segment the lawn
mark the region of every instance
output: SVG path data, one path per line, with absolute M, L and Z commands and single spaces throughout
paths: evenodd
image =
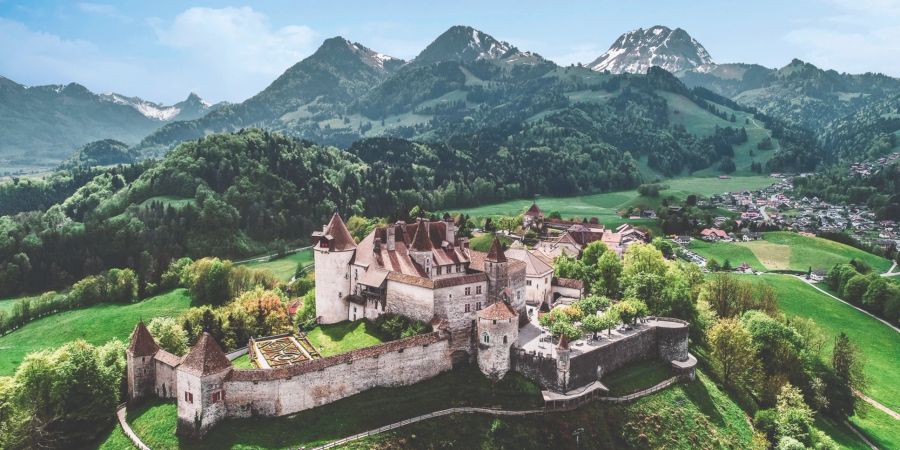
M 720 179 L 716 177 L 692 177 L 676 178 L 663 181 L 670 188 L 661 192 L 661 197 L 657 198 L 640 197 L 635 189 L 633 190 L 565 197 L 539 197 L 537 203 L 546 214 L 556 210 L 565 218 L 575 217 L 582 218 L 597 217 L 601 220 L 622 220 L 618 215 L 618 210 L 632 206 L 656 207 L 663 197 L 671 195 L 681 199 L 692 193 L 707 196 L 719 193 L 748 189 L 752 190 L 771 185 L 775 180 L 768 176 L 750 176 L 732 177 L 728 179 Z M 532 199 L 520 199 L 489 205 L 462 209 L 456 212 L 462 212 L 474 217 L 511 216 L 522 214 L 532 203 Z
M 367 320 L 346 321 L 328 325 L 319 325 L 307 333 L 307 338 L 323 357 L 329 356 L 382 343 L 383 339 L 379 335 L 376 325 Z
M 812 318 L 821 328 L 828 338 L 823 358 L 829 362 L 834 339 L 842 330 L 859 347 L 865 359 L 864 371 L 869 381 L 865 394 L 896 411 L 900 410 L 900 390 L 896 389 L 900 382 L 900 373 L 896 370 L 900 361 L 900 336 L 887 326 L 847 305 L 837 301 L 814 289 L 803 281 L 792 276 L 770 274 L 749 279 L 768 283 L 778 291 L 779 306 L 787 315 Z M 872 412 L 864 418 L 854 416 L 853 423 L 868 434 L 884 442 L 900 443 L 900 427 L 890 425 L 892 419 L 879 411 L 869 408 Z M 885 448 L 899 448 L 895 445 Z
M 21 297 L 14 297 L 10 298 L 0 299 L 0 312 L 11 313 L 16 302 L 23 299 L 27 298 L 36 299 L 40 296 L 23 296 Z
M 482 415 L 456 415 L 418 423 L 352 443 L 347 447 L 355 449 L 382 448 L 511 448 L 521 449 L 570 448 L 654 448 L 681 449 L 708 448 L 751 448 L 753 432 L 742 410 L 710 381 L 702 372 L 698 372 L 698 380 L 674 386 L 629 404 L 618 405 L 596 402 L 571 411 L 521 417 L 494 417 Z
M 896 449 L 900 448 L 900 422 L 881 411 L 863 402 L 860 412 L 850 418 L 850 422 L 856 427 L 864 432 L 871 441 L 878 447 L 884 449 Z
M 231 419 L 221 424 L 202 441 L 182 440 L 175 436 L 177 418 L 176 405 L 170 402 L 152 402 L 130 410 L 128 420 L 134 430 L 150 448 L 159 449 L 179 448 L 188 449 L 225 449 L 230 448 L 291 449 L 316 446 L 352 434 L 381 426 L 414 416 L 454 406 L 502 406 L 512 409 L 527 409 L 539 406 L 542 402 L 539 389 L 517 374 L 510 374 L 502 381 L 493 383 L 482 375 L 475 366 L 442 374 L 432 379 L 406 387 L 373 389 L 312 410 L 303 411 L 287 417 L 269 418 Z M 114 430 L 101 448 L 115 448 L 110 445 L 120 439 Z
M 0 376 L 12 375 L 25 356 L 29 353 L 44 349 L 53 348 L 77 339 L 83 339 L 92 344 L 102 344 L 113 338 L 127 340 L 138 320 L 142 319 L 148 322 L 154 317 L 163 316 L 175 316 L 192 305 L 189 292 L 183 288 L 176 290 L 132 304 L 101 304 L 86 308 L 63 312 L 34 321 L 11 333 L 0 338 Z
M 883 272 L 890 268 L 891 262 L 886 259 L 847 245 L 821 238 L 803 236 L 794 232 L 765 232 L 761 240 L 746 242 L 731 242 L 708 243 L 701 241 L 693 241 L 690 248 L 706 258 L 715 257 L 720 263 L 729 258 L 734 267 L 743 262 L 748 262 L 755 270 L 785 270 L 806 271 L 810 268 L 828 270 L 836 264 L 848 262 L 853 258 L 867 262 L 876 271 Z
M 257 368 L 255 364 L 251 361 L 249 357 L 249 352 L 233 360 L 232 361 L 233 366 L 236 368 L 248 369 L 252 369 Z
M 275 277 L 284 281 L 290 281 L 295 274 L 298 264 L 307 265 L 313 263 L 313 254 L 311 249 L 307 249 L 288 255 L 282 258 L 274 259 L 267 261 L 253 261 L 245 264 L 246 266 L 255 269 L 270 271 Z
M 720 242 L 708 242 L 698 239 L 693 239 L 688 248 L 703 257 L 708 259 L 715 259 L 722 265 L 727 259 L 733 267 L 737 267 L 742 263 L 747 262 L 754 270 L 763 271 L 768 270 L 750 249 L 734 243 Z
M 609 388 L 609 394 L 613 396 L 620 396 L 630 394 L 656 385 L 673 376 L 670 362 L 653 359 L 654 360 L 643 361 L 621 368 L 607 375 L 600 381 Z

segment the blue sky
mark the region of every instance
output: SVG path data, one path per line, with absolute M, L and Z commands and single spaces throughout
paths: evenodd
M 604 52 L 620 33 L 657 24 L 683 28 L 704 45 L 716 62 L 753 62 L 776 68 L 797 57 L 822 67 L 855 73 L 873 71 L 900 77 L 900 0 L 794 0 L 741 2 L 711 1 L 489 1 L 416 2 L 406 1 L 260 1 L 243 3 L 154 1 L 106 2 L 0 0 L 0 75 L 26 85 L 55 84 L 76 81 L 97 92 L 117 92 L 166 103 L 179 101 L 192 91 L 211 101 L 241 101 L 261 90 L 287 68 L 312 53 L 324 38 L 340 35 L 382 52 L 408 60 L 450 25 L 468 24 L 524 50 L 534 51 L 561 64 L 590 61 Z

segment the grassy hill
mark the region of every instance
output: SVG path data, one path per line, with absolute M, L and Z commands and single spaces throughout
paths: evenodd
M 254 261 L 246 263 L 246 266 L 254 269 L 270 271 L 276 277 L 284 281 L 290 281 L 294 275 L 299 264 L 307 265 L 313 262 L 313 254 L 311 249 L 306 249 L 286 256 L 282 258 L 278 258 L 265 261 Z
M 102 344 L 113 338 L 124 340 L 128 338 L 138 320 L 142 319 L 148 322 L 156 316 L 174 316 L 191 306 L 191 299 L 187 290 L 183 289 L 176 290 L 132 304 L 101 304 L 86 308 L 60 313 L 34 321 L 11 333 L 0 337 L 0 376 L 12 374 L 27 354 L 44 349 L 55 348 L 73 340 L 82 339 L 92 344 Z
M 671 196 L 682 199 L 691 194 L 707 196 L 719 193 L 748 189 L 753 190 L 773 184 L 774 180 L 767 176 L 739 176 L 726 179 L 714 177 L 684 177 L 662 181 L 670 188 L 660 192 L 660 198 L 642 197 L 634 190 L 582 195 L 570 197 L 541 197 L 536 201 L 546 215 L 555 210 L 565 218 L 574 217 L 597 217 L 605 224 L 617 221 L 622 222 L 617 212 L 621 209 L 634 206 L 656 207 L 662 197 Z M 523 213 L 532 203 L 532 199 L 520 199 L 505 202 L 458 210 L 473 217 L 514 216 Z
M 763 234 L 763 239 L 749 242 L 730 242 L 709 243 L 698 241 L 692 242 L 690 248 L 706 258 L 716 258 L 720 263 L 728 259 L 734 267 L 745 261 L 757 270 L 789 270 L 805 271 L 810 268 L 827 270 L 839 263 L 843 263 L 855 258 L 867 262 L 875 271 L 883 272 L 890 268 L 891 262 L 886 259 L 847 245 L 821 238 L 804 236 L 790 232 L 768 232 Z
M 896 369 L 900 352 L 900 336 L 887 326 L 849 306 L 835 300 L 816 290 L 803 281 L 793 276 L 769 274 L 762 276 L 744 276 L 754 281 L 768 283 L 778 291 L 779 308 L 789 316 L 796 316 L 814 319 L 826 335 L 826 345 L 822 358 L 829 362 L 834 339 L 840 332 L 846 333 L 854 344 L 858 346 L 865 358 L 864 371 L 868 379 L 868 386 L 865 391 L 868 396 L 896 411 L 900 411 L 900 392 L 896 388 L 900 383 L 900 374 Z M 886 414 L 873 408 L 864 408 L 864 414 L 859 414 L 851 418 L 851 422 L 886 448 L 900 448 L 900 429 L 895 421 Z

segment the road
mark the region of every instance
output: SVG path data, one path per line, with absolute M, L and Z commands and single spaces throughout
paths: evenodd
M 260 256 L 238 261 L 233 261 L 234 264 L 243 264 L 251 262 L 262 261 L 266 261 L 273 258 L 279 256 L 279 252 L 266 255 Z M 288 255 L 295 253 L 312 248 L 312 246 L 307 246 L 285 251 L 283 254 Z

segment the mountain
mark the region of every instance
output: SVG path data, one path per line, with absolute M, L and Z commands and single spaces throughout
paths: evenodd
M 848 74 L 819 68 L 812 64 L 796 59 L 779 69 L 769 69 L 758 65 L 740 64 L 722 64 L 708 70 L 697 70 L 678 73 L 687 86 L 700 86 L 730 98 L 743 105 L 755 108 L 765 113 L 811 129 L 821 134 L 831 122 L 841 119 L 893 95 L 900 93 L 900 80 L 881 74 L 868 73 L 862 74 Z
M 594 71 L 608 71 L 615 74 L 626 73 L 645 73 L 649 67 L 657 66 L 673 73 L 712 66 L 714 62 L 704 47 L 681 28 L 670 29 L 664 26 L 655 26 L 645 30 L 641 28 L 622 34 L 606 52 L 588 65 Z
M 411 65 L 424 65 L 442 62 L 455 61 L 465 63 L 470 63 L 481 60 L 490 61 L 506 61 L 510 62 L 519 61 L 544 60 L 540 56 L 530 52 L 521 52 L 514 46 L 506 42 L 500 41 L 489 35 L 469 26 L 458 25 L 450 28 L 439 36 L 411 61 Z
M 115 139 L 130 145 L 135 144 L 170 120 L 197 118 L 214 108 L 193 93 L 184 101 L 172 106 L 164 106 L 135 97 L 128 97 L 118 94 L 95 94 L 80 84 L 54 85 L 27 87 L 6 78 L 0 77 L 0 146 L 0 166 L 54 165 L 72 155 L 75 149 L 89 142 L 105 139 Z
M 391 57 L 340 37 L 334 37 L 324 41 L 317 51 L 288 69 L 261 92 L 241 103 L 224 106 L 199 119 L 174 122 L 163 127 L 143 140 L 138 147 L 146 154 L 161 154 L 179 142 L 200 137 L 215 132 L 232 131 L 251 126 L 259 126 L 274 130 L 281 130 L 293 135 L 319 140 L 321 133 L 318 119 L 334 119 L 344 114 L 347 105 L 397 71 L 405 62 L 397 58 Z
M 118 104 L 130 106 L 148 118 L 166 122 L 177 120 L 189 120 L 201 117 L 213 109 L 223 106 L 228 103 L 220 103 L 213 105 L 204 100 L 194 93 L 190 93 L 187 99 L 170 106 L 166 106 L 161 104 L 152 102 L 136 97 L 127 97 L 120 94 L 112 93 L 99 95 L 104 100 Z

